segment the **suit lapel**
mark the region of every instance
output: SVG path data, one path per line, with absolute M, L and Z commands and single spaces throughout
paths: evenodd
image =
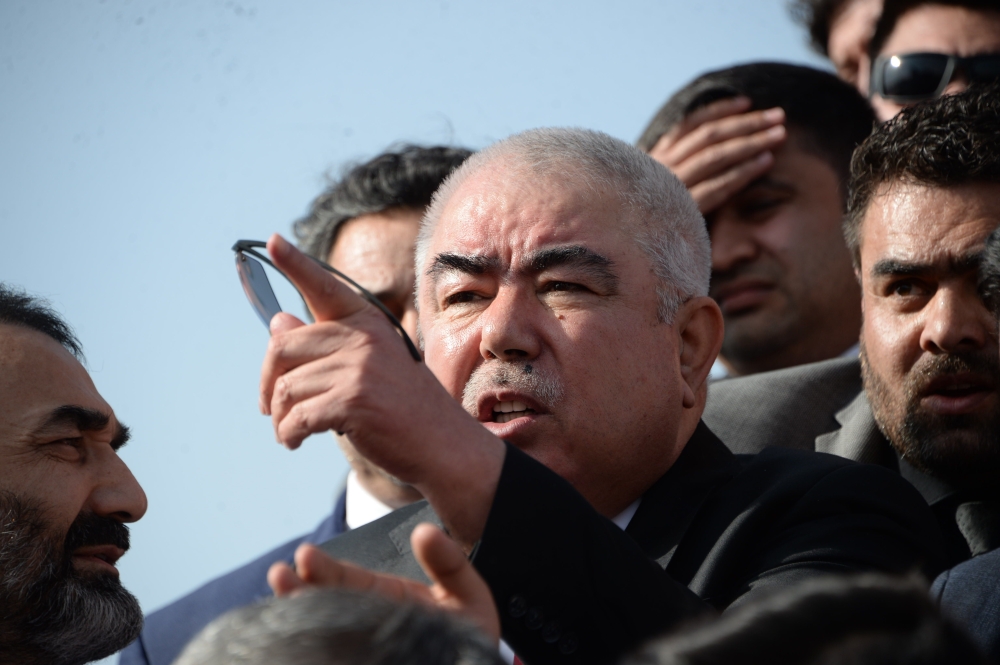
M 819 435 L 815 441 L 815 450 L 862 462 L 880 465 L 895 470 L 899 470 L 895 454 L 889 443 L 877 426 L 864 392 L 862 390 L 848 405 L 835 414 L 835 418 L 841 426 L 839 430 Z
M 626 531 L 647 555 L 666 568 L 685 533 L 705 501 L 715 488 L 735 475 L 738 467 L 737 459 L 702 421 L 674 464 L 643 496 L 640 505 Z

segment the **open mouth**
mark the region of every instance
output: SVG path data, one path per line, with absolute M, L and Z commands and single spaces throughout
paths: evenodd
M 964 413 L 980 408 L 988 397 L 994 393 L 996 388 L 990 378 L 970 373 L 939 376 L 931 380 L 925 388 L 920 392 L 922 401 L 925 407 L 938 412 L 955 414 Z
M 502 401 L 495 404 L 492 409 L 492 421 L 498 423 L 506 423 L 517 418 L 537 413 L 535 410 L 530 408 L 522 402 L 518 401 Z

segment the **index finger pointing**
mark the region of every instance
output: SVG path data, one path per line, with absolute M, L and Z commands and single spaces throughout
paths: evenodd
M 365 301 L 348 286 L 289 243 L 278 234 L 273 234 L 267 243 L 267 248 L 276 267 L 280 269 L 299 290 L 316 320 L 325 321 L 343 318 L 361 310 L 366 305 Z

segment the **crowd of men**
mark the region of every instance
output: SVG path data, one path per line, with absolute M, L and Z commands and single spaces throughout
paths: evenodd
M 669 97 L 633 145 L 589 129 L 537 129 L 516 134 L 475 153 L 460 148 L 404 146 L 347 169 L 293 226 L 298 248 L 276 235 L 266 243 L 271 262 L 303 295 L 313 320 L 271 312 L 259 402 L 283 445 L 295 449 L 310 434 L 332 432 L 352 467 L 330 514 L 317 528 L 145 617 L 118 579 L 115 563 L 129 549 L 128 523 L 143 517 L 146 495 L 116 453 L 130 435 L 90 380 L 72 329 L 41 300 L 0 283 L 0 664 L 85 663 L 122 650 L 122 665 L 241 663 L 567 663 L 990 663 L 1000 659 L 1000 5 L 991 0 L 799 0 L 792 8 L 838 75 L 788 63 L 754 62 L 702 74 Z M 335 277 L 329 265 L 352 278 L 367 295 Z

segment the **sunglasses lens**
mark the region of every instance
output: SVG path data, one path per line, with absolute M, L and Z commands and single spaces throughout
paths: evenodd
M 910 54 L 899 56 L 893 56 L 884 61 L 882 68 L 882 97 L 891 98 L 915 99 L 932 97 L 938 91 L 947 68 L 948 56 L 940 54 Z
M 261 263 L 255 259 L 238 252 L 236 256 L 236 264 L 241 283 L 248 299 L 265 326 L 269 328 L 270 320 L 281 310 Z
M 1000 80 L 1000 54 L 990 54 L 971 58 L 968 60 L 968 75 L 971 82 L 984 83 L 992 82 Z

